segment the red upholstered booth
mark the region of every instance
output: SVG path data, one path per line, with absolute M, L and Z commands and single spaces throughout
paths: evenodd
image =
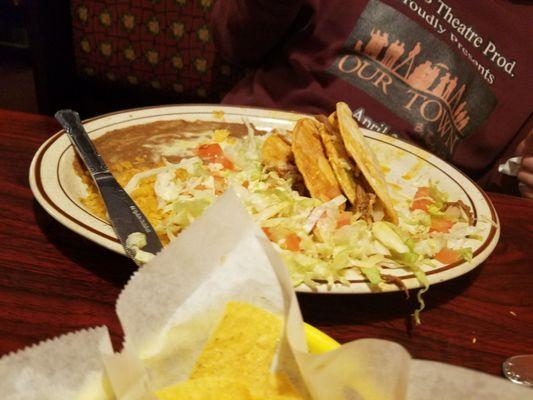
M 33 5 L 34 28 L 32 38 L 35 45 L 35 67 L 40 108 L 44 113 L 52 113 L 59 107 L 75 107 L 81 110 L 84 117 L 121 108 L 167 103 L 202 102 L 218 102 L 222 96 L 243 74 L 242 70 L 221 60 L 214 47 L 209 22 L 214 0 L 61 0 L 47 5 Z

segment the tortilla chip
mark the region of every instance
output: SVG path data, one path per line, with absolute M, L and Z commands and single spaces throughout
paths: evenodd
M 201 355 L 197 360 L 190 377 L 192 379 L 206 377 L 214 375 L 231 379 L 237 379 L 244 384 L 252 386 L 266 386 L 270 373 L 270 368 L 281 337 L 283 322 L 279 317 L 267 311 L 249 304 L 236 302 L 229 302 L 221 321 L 210 337 Z
M 156 393 L 159 400 L 191 399 L 230 399 L 243 400 L 252 399 L 297 400 L 302 399 L 286 376 L 280 373 L 272 374 L 270 370 L 282 333 L 283 322 L 281 318 L 261 308 L 246 303 L 229 302 L 219 323 L 210 337 L 195 365 L 188 380 L 163 389 Z
M 325 153 L 319 133 L 319 124 L 309 118 L 305 118 L 298 121 L 293 131 L 293 139 L 292 148 L 298 169 L 303 176 L 306 186 L 311 196 L 325 202 L 330 200 L 342 194 L 335 175 Z
M 189 380 L 181 382 L 173 386 L 167 387 L 156 392 L 156 396 L 158 400 L 252 400 L 254 399 L 245 385 L 235 380 L 230 380 L 214 376 L 197 379 Z
M 184 381 L 172 386 L 157 391 L 155 395 L 158 400 L 302 400 L 286 377 L 281 374 L 272 375 L 269 376 L 268 386 L 258 392 L 257 388 L 251 390 L 240 381 L 214 376 Z
M 344 144 L 348 153 L 354 160 L 369 184 L 383 205 L 386 218 L 395 224 L 398 224 L 398 217 L 389 194 L 386 181 L 374 153 L 366 141 L 357 124 L 352 115 L 352 112 L 346 103 L 340 102 L 337 105 L 337 115 L 340 130 Z

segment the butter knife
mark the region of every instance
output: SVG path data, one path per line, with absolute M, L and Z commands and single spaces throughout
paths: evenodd
M 162 244 L 153 227 L 131 198 L 119 184 L 111 173 L 89 137 L 82 124 L 78 113 L 67 109 L 56 112 L 55 117 L 63 127 L 74 147 L 88 169 L 102 197 L 114 230 L 126 253 L 138 265 L 143 265 L 146 253 L 157 254 L 162 248 Z M 135 238 L 147 239 L 145 243 L 138 245 Z

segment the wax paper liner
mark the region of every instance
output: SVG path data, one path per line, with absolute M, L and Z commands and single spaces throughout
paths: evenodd
M 17 352 L 6 355 L 0 359 L 0 399 L 7 400 L 110 400 L 115 398 L 105 374 L 105 370 L 101 354 L 112 354 L 113 350 L 108 331 L 106 327 L 97 327 L 73 332 L 35 344 Z
M 126 351 L 113 357 L 114 366 L 109 373 L 118 398 L 128 400 L 153 398 L 153 391 L 186 379 L 227 302 L 231 300 L 248 302 L 283 316 L 285 320 L 285 330 L 274 367 L 286 373 L 304 397 L 320 400 L 353 399 L 422 399 L 431 390 L 433 399 L 448 396 L 450 385 L 439 386 L 435 382 L 449 382 L 448 376 L 461 375 L 463 369 L 438 363 L 413 360 L 403 347 L 393 342 L 374 339 L 364 339 L 345 344 L 339 349 L 320 355 L 308 354 L 305 340 L 302 317 L 286 268 L 277 251 L 253 221 L 232 190 L 223 195 L 197 220 L 151 262 L 135 274 L 119 297 L 117 311 L 126 335 Z M 467 370 L 471 379 L 455 381 L 452 391 L 464 397 L 476 393 L 476 399 L 524 399 L 524 390 L 500 378 Z M 494 390 L 480 392 L 479 385 L 486 385 Z

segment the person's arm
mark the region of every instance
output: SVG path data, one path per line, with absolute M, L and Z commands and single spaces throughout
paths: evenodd
M 211 21 L 215 46 L 223 58 L 232 63 L 242 66 L 252 66 L 260 62 L 270 50 L 276 46 L 288 31 L 302 7 L 303 0 L 217 0 L 215 4 Z

